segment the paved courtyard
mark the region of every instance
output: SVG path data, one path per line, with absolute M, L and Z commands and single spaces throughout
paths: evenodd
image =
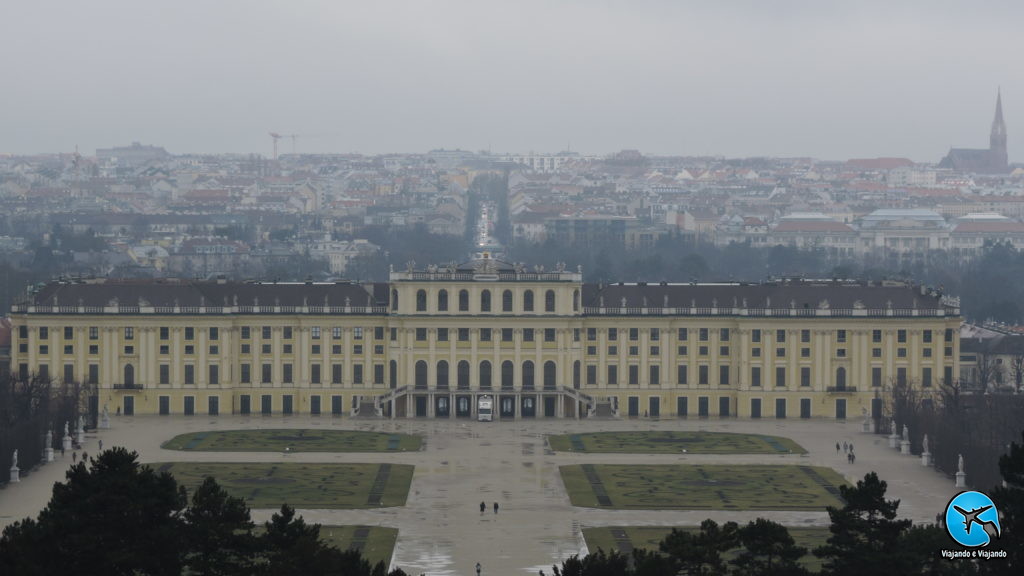
M 571 507 L 558 473 L 558 465 L 593 463 L 618 464 L 795 464 L 831 467 L 852 483 L 874 469 L 889 485 L 888 497 L 901 499 L 900 515 L 918 522 L 930 522 L 956 492 L 952 480 L 921 465 L 919 457 L 904 456 L 889 448 L 885 437 L 860 433 L 860 421 L 777 420 L 531 420 L 485 423 L 470 421 L 413 420 L 382 421 L 301 416 L 150 417 L 112 417 L 112 428 L 87 434 L 86 451 L 95 455 L 101 438 L 105 447 L 122 446 L 138 451 L 143 462 L 192 461 L 221 462 L 382 462 L 412 464 L 416 467 L 406 507 L 373 510 L 298 510 L 307 521 L 333 525 L 354 524 L 380 525 L 400 529 L 392 565 L 414 574 L 471 576 L 478 561 L 484 574 L 534 574 L 574 553 L 586 553 L 581 527 L 634 525 L 695 526 L 708 516 L 718 521 L 746 522 L 760 516 L 791 526 L 828 526 L 825 511 L 621 511 Z M 161 449 L 161 443 L 180 433 L 241 428 L 302 428 L 306 427 L 367 430 L 421 434 L 425 439 L 422 451 L 406 453 L 281 453 L 185 452 Z M 691 454 L 603 454 L 553 453 L 545 447 L 545 434 L 615 430 L 697 430 L 756 433 L 790 437 L 808 450 L 808 454 L 695 455 Z M 0 491 L 0 528 L 26 516 L 35 516 L 49 499 L 54 481 L 62 481 L 72 455 L 58 456 L 55 462 L 23 475 L 23 481 Z M 835 442 L 853 442 L 857 458 L 853 465 L 835 451 Z M 267 521 L 275 510 L 252 510 L 255 522 Z M 482 500 L 488 505 L 483 515 L 478 508 Z M 499 502 L 499 513 L 493 513 L 493 502 Z

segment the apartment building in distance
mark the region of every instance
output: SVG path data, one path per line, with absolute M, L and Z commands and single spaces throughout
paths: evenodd
M 479 396 L 493 396 L 496 418 L 581 418 L 597 416 L 653 417 L 843 418 L 882 413 L 884 389 L 899 380 L 921 387 L 924 398 L 943 381 L 959 377 L 959 303 L 922 287 L 805 280 L 755 284 L 584 283 L 581 269 L 530 270 L 483 255 L 459 265 L 392 271 L 388 283 L 289 283 L 165 280 L 105 280 L 50 283 L 12 309 L 11 367 L 24 377 L 32 373 L 90 384 L 93 410 L 119 408 L 124 414 L 355 414 L 402 418 L 474 418 Z

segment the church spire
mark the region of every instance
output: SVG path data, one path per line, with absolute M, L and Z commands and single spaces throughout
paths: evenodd
M 995 164 L 993 167 L 998 171 L 1005 171 L 1008 165 L 1007 140 L 1007 135 L 1005 123 L 1003 117 L 1001 98 L 1001 89 L 997 91 L 997 98 L 995 114 L 992 124 L 990 136 L 990 153 L 992 160 Z

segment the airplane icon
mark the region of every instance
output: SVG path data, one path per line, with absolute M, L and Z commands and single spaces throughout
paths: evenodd
M 984 531 L 988 534 L 990 538 L 999 538 L 1000 534 L 999 528 L 994 521 L 981 520 L 977 516 L 993 507 L 990 505 L 968 511 L 954 504 L 953 508 L 964 517 L 965 529 L 968 534 L 970 534 L 972 524 L 976 523 L 981 526 Z

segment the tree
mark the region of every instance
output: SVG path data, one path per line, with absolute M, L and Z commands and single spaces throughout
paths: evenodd
M 85 462 L 78 463 L 67 472 L 67 482 L 55 484 L 51 501 L 35 521 L 28 519 L 11 525 L 4 530 L 0 543 L 0 572 L 7 574 L 76 574 L 97 573 L 115 575 L 181 575 L 178 544 L 182 526 L 181 515 L 186 502 L 184 493 L 170 474 L 141 466 L 137 461 L 137 453 L 114 447 L 91 460 L 91 467 Z
M 265 549 L 265 564 L 262 569 L 263 573 L 276 576 L 303 576 L 311 574 L 342 574 L 346 576 L 358 576 L 385 575 L 386 569 L 382 561 L 374 568 L 356 550 L 341 551 L 335 547 L 324 545 L 319 536 L 320 525 L 307 525 L 301 517 L 296 518 L 294 509 L 285 504 L 279 513 L 275 513 L 270 521 L 265 524 L 265 533 L 260 539 L 260 546 Z M 392 571 L 391 576 L 399 576 Z
M 207 477 L 193 495 L 191 505 L 185 512 L 183 517 L 189 529 L 185 531 L 188 540 L 183 562 L 189 572 L 198 574 L 223 575 L 251 573 L 257 564 L 254 558 L 258 549 L 249 510 L 243 499 L 231 496 L 211 477 Z
M 842 486 L 838 489 L 846 504 L 843 508 L 827 507 L 831 519 L 830 536 L 826 545 L 817 548 L 814 553 L 825 560 L 824 565 L 825 570 L 837 576 L 872 574 L 904 574 L 912 572 L 913 566 L 902 553 L 900 546 L 901 537 L 911 524 L 911 520 L 895 520 L 900 500 L 884 500 L 887 483 L 878 479 L 877 473 L 872 472 L 857 482 L 856 487 Z
M 807 549 L 797 546 L 785 526 L 763 518 L 759 518 L 738 529 L 737 538 L 743 549 L 731 563 L 737 567 L 736 574 L 751 575 L 803 575 L 809 572 L 797 563 L 807 553 Z
M 996 487 L 989 492 L 999 511 L 1000 527 L 1002 531 L 998 546 L 1007 551 L 1008 557 L 1002 561 L 1000 568 L 1008 574 L 1019 573 L 1024 565 L 1024 443 L 1020 444 L 1015 442 L 1010 444 L 1009 450 L 999 460 L 999 470 L 1005 485 Z
M 1024 350 L 1017 350 L 1012 355 L 1010 363 L 1011 374 L 1014 381 L 1016 391 L 1020 392 L 1024 383 Z
M 577 554 L 563 561 L 561 569 L 556 564 L 553 568 L 554 576 L 621 576 L 632 575 L 633 571 L 629 567 L 629 558 L 615 550 L 607 554 L 603 550 L 599 549 L 580 559 Z
M 669 556 L 676 564 L 677 568 L 687 574 L 697 576 L 710 576 L 727 574 L 727 569 L 723 554 L 737 546 L 738 542 L 737 538 L 738 526 L 735 522 L 728 522 L 720 526 L 714 520 L 706 519 L 701 524 L 700 530 L 695 534 L 675 529 L 659 544 L 660 551 Z

